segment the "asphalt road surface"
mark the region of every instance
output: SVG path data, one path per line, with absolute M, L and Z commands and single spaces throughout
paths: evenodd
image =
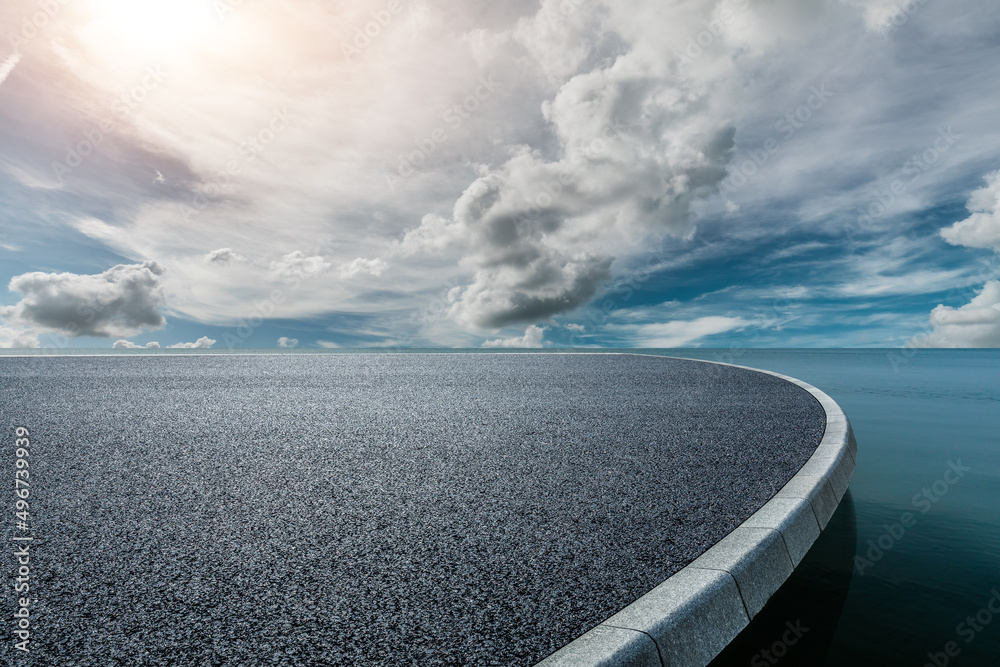
M 32 666 L 237 665 L 532 665 L 653 588 L 736 527 L 772 496 L 811 455 L 824 433 L 824 412 L 808 393 L 772 376 L 699 362 L 633 355 L 409 354 L 330 355 L 164 356 L 0 358 L 0 414 L 7 425 L 4 462 L 13 488 L 15 425 L 30 429 L 31 521 L 27 530 L 4 522 L 4 578 L 14 575 L 13 535 L 31 535 L 31 654 L 15 652 L 10 634 L 0 654 Z M 13 614 L 16 596 L 10 590 L 2 603 Z

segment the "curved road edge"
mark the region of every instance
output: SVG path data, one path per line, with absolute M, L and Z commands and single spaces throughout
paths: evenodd
M 540 662 L 535 667 L 705 667 L 745 628 L 792 573 L 829 522 L 847 490 L 856 463 L 857 445 L 847 414 L 827 394 L 803 381 L 774 372 L 719 362 L 704 361 L 764 373 L 791 382 L 813 395 L 821 404 L 827 416 L 826 431 L 814 454 L 780 491 L 745 522 L 689 564 L 642 597 Z

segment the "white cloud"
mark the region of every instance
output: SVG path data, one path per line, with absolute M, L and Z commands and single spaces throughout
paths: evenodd
M 512 34 L 513 39 L 525 47 L 531 54 L 550 84 L 558 85 L 566 79 L 579 72 L 582 65 L 594 57 L 594 53 L 608 37 L 609 26 L 598 13 L 580 7 L 582 0 L 543 0 L 537 14 L 533 17 L 521 19 Z
M 779 61 L 790 45 L 802 46 L 822 22 L 829 3 L 788 1 L 580 3 L 545 0 L 535 16 L 520 21 L 511 40 L 480 40 L 481 59 L 525 69 L 508 51 L 513 43 L 526 48 L 545 83 L 541 107 L 547 126 L 535 144 L 510 144 L 505 162 L 481 166 L 478 178 L 467 187 L 448 215 L 430 214 L 404 235 L 398 254 L 423 253 L 459 257 L 458 266 L 473 276 L 454 296 L 448 314 L 465 329 L 490 328 L 537 321 L 584 306 L 596 296 L 617 267 L 659 245 L 666 236 L 685 238 L 693 233 L 697 206 L 717 193 L 735 149 L 737 130 L 734 117 L 744 115 L 746 89 L 742 75 L 755 76 L 758 58 L 767 54 Z M 795 89 L 795 97 L 812 94 L 807 87 Z M 677 53 L 690 46 L 692 51 L 682 62 Z
M 793 259 L 814 251 L 828 248 L 830 244 L 817 242 L 806 242 L 787 247 L 782 248 L 770 254 L 766 258 L 768 262 L 776 262 L 784 260 Z
M 388 266 L 385 260 L 379 258 L 371 259 L 358 258 L 347 264 L 341 266 L 340 271 L 341 276 L 345 278 L 353 278 L 361 274 L 365 274 L 379 277 Z
M 966 206 L 971 214 L 968 218 L 941 230 L 941 236 L 951 245 L 990 249 L 1000 254 L 1000 170 L 986 176 L 987 185 L 973 192 Z
M 901 275 L 892 276 L 880 274 L 870 275 L 858 280 L 838 285 L 832 288 L 832 294 L 841 297 L 869 297 L 880 296 L 924 294 L 948 289 L 964 278 L 968 272 L 960 269 L 952 270 L 917 270 Z
M 207 349 L 212 348 L 217 341 L 206 336 L 198 339 L 196 342 L 180 343 L 168 346 L 168 349 Z
M 0 326 L 0 348 L 10 349 L 39 348 L 39 342 L 36 334 L 28 330 L 16 329 L 8 327 Z
M 0 167 L 8 174 L 21 184 L 29 188 L 48 191 L 52 191 L 59 190 L 64 188 L 64 184 L 59 182 L 55 177 L 41 169 L 29 167 L 21 167 L 4 160 L 0 157 Z
M 834 264 L 828 265 L 828 272 L 843 282 L 822 288 L 814 288 L 816 293 L 837 298 L 880 297 L 899 295 L 921 295 L 950 289 L 959 284 L 970 284 L 976 274 L 967 267 L 949 268 L 940 268 L 931 264 L 935 253 L 940 251 L 940 243 L 937 239 L 923 235 L 880 238 L 863 252 L 845 255 L 843 259 Z
M 1000 348 L 1000 281 L 993 280 L 987 283 L 974 299 L 968 304 L 959 308 L 938 305 L 930 314 L 930 333 L 912 337 L 909 345 L 913 347 L 958 348 Z
M 707 316 L 690 321 L 678 321 L 644 324 L 621 327 L 624 335 L 635 347 L 654 348 L 676 348 L 696 344 L 705 337 L 745 328 L 753 323 L 740 317 Z
M 569 311 L 583 305 L 596 295 L 603 282 L 611 277 L 609 269 L 612 259 L 582 255 L 567 257 L 557 252 L 546 252 L 541 248 L 535 248 L 536 253 L 528 252 L 511 265 L 502 265 L 478 271 L 471 285 L 451 294 L 452 302 L 448 311 L 455 321 L 469 328 L 495 328 L 528 321 L 539 321 L 557 313 Z
M 206 254 L 204 258 L 205 262 L 217 264 L 226 264 L 232 261 L 245 261 L 245 258 L 233 251 L 232 249 L 227 247 L 214 250 Z
M 296 348 L 299 344 L 299 340 L 297 339 L 285 337 L 280 337 L 277 342 L 278 347 L 287 349 Z
M 122 230 L 97 218 L 86 216 L 73 219 L 70 226 L 82 234 L 116 249 L 124 250 L 128 248 L 127 235 L 123 234 Z M 126 252 L 125 254 L 135 254 Z
M 143 346 L 132 342 L 126 339 L 119 339 L 112 345 L 113 349 L 160 349 L 160 343 L 153 341 L 148 343 Z
M 864 9 L 864 18 L 867 29 L 873 32 L 884 34 L 907 23 L 911 17 L 929 0 L 841 0 L 847 3 Z
M 591 300 L 611 276 L 610 266 L 616 257 L 640 252 L 664 236 L 690 233 L 692 201 L 713 194 L 724 175 L 735 133 L 724 112 L 715 106 L 722 73 L 729 71 L 715 55 L 705 59 L 722 66 L 715 73 L 691 78 L 677 77 L 669 32 L 679 38 L 704 28 L 687 7 L 644 2 L 620 11 L 581 6 L 565 18 L 566 28 L 589 34 L 591 42 L 576 43 L 570 53 L 549 44 L 555 2 L 546 2 L 535 17 L 518 25 L 517 40 L 540 59 L 550 78 L 561 82 L 541 109 L 559 149 L 552 158 L 526 146 L 512 146 L 506 163 L 482 172 L 455 203 L 449 217 L 426 215 L 420 227 L 405 234 L 400 253 L 456 251 L 462 255 L 460 266 L 475 273 L 472 282 L 457 294 L 448 313 L 462 326 L 492 328 L 539 320 L 580 307 Z M 628 32 L 630 46 L 590 63 L 606 31 Z M 711 5 L 704 2 L 702 18 L 710 13 Z
M 271 263 L 270 268 L 270 274 L 272 278 L 286 282 L 292 282 L 308 280 L 325 272 L 331 268 L 331 264 L 324 258 L 320 256 L 306 256 L 302 251 L 294 251 Z
M 2 84 L 12 72 L 19 62 L 21 58 L 20 54 L 14 53 L 2 62 L 0 62 L 0 84 Z
M 528 327 L 522 336 L 503 339 L 497 339 L 485 341 L 481 346 L 485 348 L 543 348 L 543 335 L 548 328 L 534 325 Z
M 334 342 L 322 340 L 317 340 L 316 342 L 319 347 L 326 349 L 337 349 L 341 347 L 340 345 Z
M 24 295 L 16 305 L 0 308 L 0 315 L 6 322 L 44 331 L 55 331 L 67 336 L 125 337 L 137 334 L 143 330 L 159 328 L 166 323 L 160 309 L 164 301 L 161 280 L 163 270 L 155 261 L 132 265 L 118 265 L 98 275 L 82 275 L 67 273 L 30 273 L 16 276 L 10 280 L 9 289 Z
M 585 331 L 585 327 L 582 325 L 574 323 L 569 323 L 564 325 L 564 328 L 570 331 L 578 333 Z
M 967 305 L 955 308 L 939 304 L 931 313 L 929 322 L 930 332 L 910 338 L 908 345 L 914 347 L 973 348 L 989 348 L 1000 347 L 1000 282 L 991 279 Z M 972 215 L 968 218 L 942 230 L 941 236 L 953 245 L 991 249 L 1000 254 L 1000 171 L 986 175 L 987 186 L 973 192 L 966 206 Z

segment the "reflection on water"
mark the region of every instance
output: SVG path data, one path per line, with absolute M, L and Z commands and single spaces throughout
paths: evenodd
M 834 516 L 823 533 L 789 579 L 737 639 L 712 663 L 710 667 L 781 664 L 794 665 L 823 665 L 828 654 L 846 601 L 854 570 L 857 536 L 855 506 L 849 490 Z
M 730 351 L 701 350 L 662 352 L 669 355 L 731 362 L 792 375 L 823 389 L 843 407 L 851 419 L 859 445 L 858 463 L 851 484 L 852 508 L 842 507 L 835 518 L 841 535 L 825 533 L 809 555 L 810 560 L 821 550 L 837 551 L 852 544 L 856 558 L 853 576 L 838 580 L 829 568 L 802 565 L 766 612 L 777 618 L 755 622 L 717 664 L 830 666 L 909 665 L 993 667 L 1000 664 L 1000 615 L 989 608 L 1000 609 L 1000 350 L 955 350 L 921 351 L 894 365 L 887 350 L 758 350 Z M 783 637 L 781 625 L 813 613 L 814 601 L 826 599 L 832 607 L 827 625 L 812 627 L 784 657 L 759 655 Z M 856 519 L 855 536 L 842 533 L 850 523 L 844 514 L 852 511 Z M 840 580 L 841 596 L 830 594 L 829 585 Z

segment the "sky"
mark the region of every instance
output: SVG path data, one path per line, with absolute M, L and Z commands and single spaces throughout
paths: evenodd
M 0 9 L 0 281 L 0 347 L 90 348 L 593 347 L 1000 347 L 1000 16 L 992 0 L 508 0 L 5 0 Z

